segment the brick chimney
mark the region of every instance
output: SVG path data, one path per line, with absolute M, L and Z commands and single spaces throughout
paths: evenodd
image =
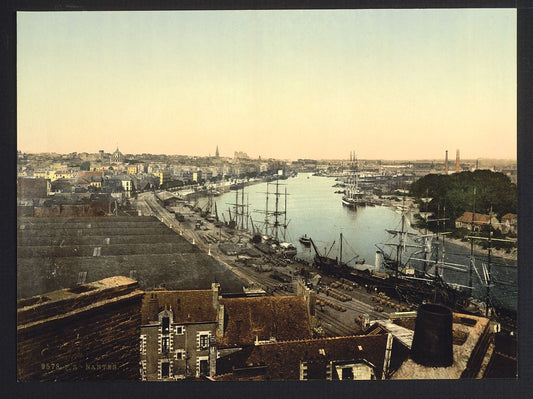
M 148 302 L 148 321 L 154 321 L 158 319 L 159 303 L 158 304 L 157 294 L 151 293 L 150 298 Z

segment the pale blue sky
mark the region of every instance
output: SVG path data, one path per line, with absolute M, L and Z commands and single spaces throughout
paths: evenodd
M 442 158 L 446 148 L 453 155 L 458 148 L 464 158 L 490 157 L 516 158 L 516 11 L 511 9 L 454 10 L 221 11 L 129 12 L 18 12 L 17 24 L 18 112 L 18 149 L 27 152 L 113 151 L 117 142 L 124 153 L 213 154 L 217 144 L 222 155 L 229 156 L 237 149 L 254 157 L 301 158 L 347 158 L 352 150 L 362 159 L 415 159 Z

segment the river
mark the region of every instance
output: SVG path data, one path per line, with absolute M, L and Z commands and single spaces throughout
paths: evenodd
M 401 212 L 392 207 L 386 206 L 359 207 L 354 211 L 342 205 L 341 194 L 335 194 L 337 188 L 331 187 L 337 182 L 332 178 L 313 176 L 307 173 L 301 173 L 297 177 L 279 181 L 278 193 L 283 194 L 287 190 L 287 195 L 278 195 L 278 210 L 284 211 L 286 197 L 286 218 L 287 228 L 279 230 L 280 238 L 293 243 L 298 249 L 298 257 L 311 262 L 315 251 L 300 244 L 298 238 L 305 234 L 311 237 L 322 254 L 327 253 L 332 257 L 338 256 L 339 250 L 340 233 L 343 233 L 343 261 L 353 262 L 363 260 L 369 264 L 375 264 L 376 244 L 395 242 L 387 230 L 400 230 L 402 222 Z M 517 261 L 494 257 L 491 266 L 491 275 L 495 283 L 491 288 L 493 301 L 497 304 L 506 308 L 516 310 L 517 306 Z M 244 203 L 248 205 L 248 210 L 255 227 L 264 232 L 267 182 L 245 187 L 244 193 Z M 445 242 L 445 262 L 468 265 L 470 251 L 466 248 Z M 223 213 L 226 220 L 230 220 L 228 208 L 234 217 L 235 190 L 214 198 L 217 205 L 219 216 Z M 443 276 L 446 281 L 466 285 L 468 281 L 468 273 L 445 270 Z M 477 273 L 473 272 L 474 297 L 484 298 L 486 288 L 480 283 Z M 275 194 L 276 186 L 274 182 L 268 184 L 269 198 L 268 211 L 275 211 Z M 476 252 L 476 266 L 482 278 L 481 264 L 486 262 L 486 253 Z M 252 221 L 248 220 L 242 223 L 251 230 Z M 285 223 L 285 215 L 279 215 L 280 225 Z M 419 233 L 407 224 L 406 229 L 412 233 Z M 239 205 L 242 199 L 240 190 L 238 194 Z M 206 204 L 204 199 L 198 205 Z M 270 219 L 272 224 L 274 219 L 271 214 Z

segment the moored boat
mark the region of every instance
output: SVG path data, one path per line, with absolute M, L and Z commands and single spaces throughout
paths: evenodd
M 305 233 L 303 237 L 302 235 L 299 239 L 299 242 L 303 245 L 307 247 L 310 247 L 311 243 L 311 240 L 309 236 L 308 238 L 306 234 Z

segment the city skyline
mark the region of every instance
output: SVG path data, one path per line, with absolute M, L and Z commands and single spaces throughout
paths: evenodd
M 232 156 L 234 151 L 244 151 L 252 158 L 299 159 L 347 159 L 353 150 L 359 159 L 440 159 L 460 148 L 462 158 L 516 159 L 516 10 L 366 10 L 298 11 L 59 12 L 17 13 L 17 63 L 18 149 L 24 152 L 113 152 L 117 143 L 122 152 L 208 156 L 219 146 L 221 156 Z

